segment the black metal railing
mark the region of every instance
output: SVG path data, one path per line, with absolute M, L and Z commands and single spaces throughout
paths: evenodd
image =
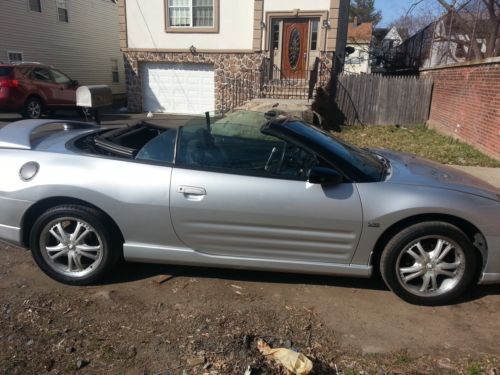
M 290 71 L 284 72 L 275 65 L 271 64 L 269 59 L 266 59 L 259 70 L 243 70 L 235 75 L 227 75 L 221 72 L 218 81 L 220 82 L 219 97 L 219 110 L 223 113 L 234 109 L 253 99 L 259 98 L 282 99 L 302 99 L 304 100 L 313 99 L 317 87 L 326 86 L 330 80 L 331 74 L 331 69 L 317 59 L 314 64 L 311 70 Z

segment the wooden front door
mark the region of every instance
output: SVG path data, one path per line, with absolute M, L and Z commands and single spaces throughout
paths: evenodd
M 282 73 L 285 79 L 304 79 L 306 75 L 308 50 L 308 33 L 309 19 L 284 19 L 283 24 L 283 36 Z

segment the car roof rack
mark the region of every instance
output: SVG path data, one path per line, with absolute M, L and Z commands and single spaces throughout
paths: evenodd
M 45 65 L 40 62 L 30 61 L 12 61 L 14 62 L 10 62 L 10 64 L 15 65 L 30 64 L 43 65 Z

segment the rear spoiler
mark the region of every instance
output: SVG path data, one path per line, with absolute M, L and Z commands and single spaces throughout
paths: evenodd
M 31 139 L 34 132 L 50 125 L 62 125 L 62 130 L 85 129 L 95 129 L 101 127 L 96 124 L 77 121 L 53 120 L 24 120 L 11 123 L 0 129 L 0 148 L 31 150 Z

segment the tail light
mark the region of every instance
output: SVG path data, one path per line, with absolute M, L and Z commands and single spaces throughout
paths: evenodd
M 0 87 L 11 88 L 15 88 L 19 87 L 19 82 L 20 81 L 11 79 L 3 80 L 0 79 Z

